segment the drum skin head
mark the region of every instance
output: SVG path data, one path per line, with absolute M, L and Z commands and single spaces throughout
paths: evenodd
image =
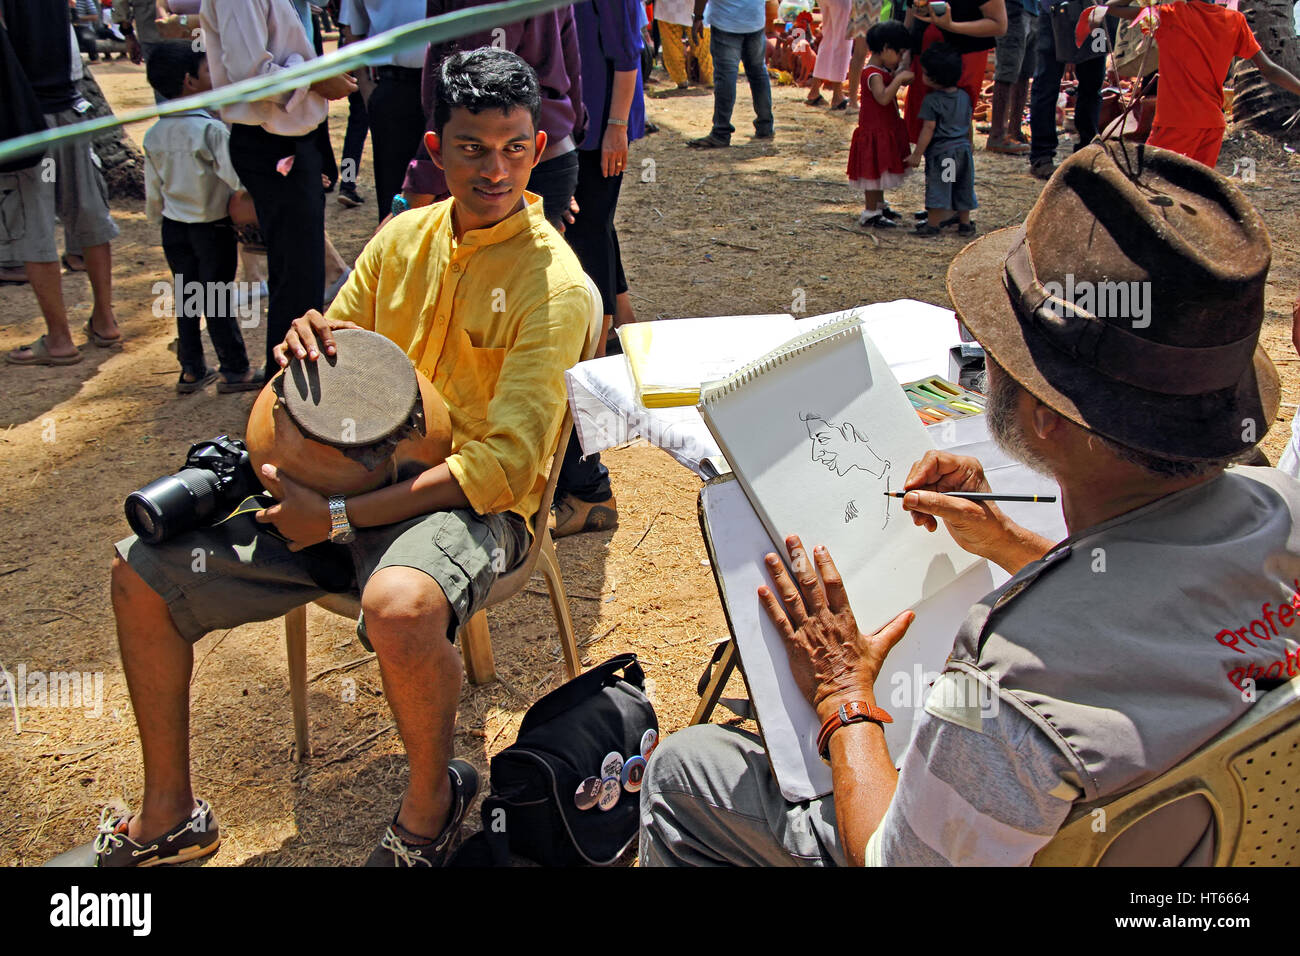
M 285 370 L 280 389 L 286 410 L 305 437 L 345 450 L 364 448 L 384 442 L 406 426 L 420 396 L 415 367 L 397 344 L 374 332 L 342 328 L 333 333 L 338 348 L 334 356 L 323 355 L 315 362 L 293 359 Z

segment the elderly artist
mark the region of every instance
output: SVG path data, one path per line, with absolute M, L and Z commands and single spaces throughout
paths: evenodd
M 245 516 L 177 537 L 155 548 L 131 537 L 117 544 L 112 590 L 121 652 L 144 755 L 145 785 L 141 810 L 128 818 L 106 814 L 95 844 L 99 865 L 113 866 L 188 860 L 215 849 L 218 834 L 210 806 L 192 794 L 189 769 L 189 693 L 194 641 L 213 630 L 274 618 L 326 592 L 320 581 L 330 577 L 360 590 L 365 632 L 379 659 L 384 689 L 411 767 L 408 791 L 368 865 L 442 865 L 450 854 L 477 785 L 473 766 L 451 757 L 462 664 L 452 642 L 459 626 L 483 607 L 497 573 L 514 568 L 525 554 L 565 409 L 563 371 L 580 357 L 591 305 L 584 274 L 560 235 L 545 219 L 540 198 L 525 191 L 530 171 L 545 148 L 545 134 L 538 130 L 539 94 L 536 74 L 513 53 L 486 48 L 456 55 L 443 63 L 429 151 L 445 172 L 452 199 L 396 217 L 371 240 L 326 317 L 314 312 L 296 320 L 275 356 L 283 366 L 289 353 L 310 361 L 336 349 L 330 330 L 360 325 L 398 343 L 444 397 L 452 423 L 452 453 L 445 462 L 400 483 L 334 503 L 265 466 L 262 477 L 281 501 L 256 517 L 275 526 L 288 545 Z M 201 572 L 191 564 L 196 547 L 208 556 Z
M 958 315 L 989 353 L 988 427 L 1003 449 L 1059 482 L 1069 537 L 1055 544 L 1013 524 L 994 505 L 958 500 L 943 492 L 989 489 L 978 460 L 931 452 L 911 468 L 903 502 L 917 524 L 934 531 L 939 520 L 962 546 L 1012 572 L 1012 580 L 971 608 L 897 771 L 883 732 L 875 684 L 912 618 L 906 611 L 872 635 L 860 634 L 831 556 L 814 541 L 787 540 L 797 582 L 769 555 L 773 587 L 759 589 L 760 602 L 785 638 L 795 679 L 824 722 L 823 745 L 833 771 L 833 795 L 796 806 L 782 799 L 758 739 L 738 728 L 693 726 L 664 741 L 649 763 L 642 792 L 642 864 L 1027 864 L 1067 820 L 1170 769 L 1233 722 L 1267 691 L 1295 674 L 1300 598 L 1300 484 L 1270 467 L 1228 467 L 1265 435 L 1279 405 L 1279 377 L 1258 341 L 1271 248 L 1261 218 L 1227 178 L 1168 151 L 1147 149 L 1141 173 L 1113 146 L 1093 145 L 1073 155 L 1050 181 L 1023 226 L 1001 230 L 965 248 L 950 266 L 947 285 Z M 1161 810 L 1136 852 L 1138 862 L 1173 865 L 1204 861 L 1215 840 L 1208 805 L 1175 821 Z M 1142 319 L 1078 312 L 1047 293 L 1069 273 L 1076 293 L 1101 281 L 1151 283 L 1153 312 Z

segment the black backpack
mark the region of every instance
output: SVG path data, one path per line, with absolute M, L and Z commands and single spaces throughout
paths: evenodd
M 511 852 L 546 866 L 607 865 L 616 862 L 638 835 L 639 794 L 622 790 L 613 808 L 580 810 L 575 803 L 575 792 L 586 777 L 600 776 L 602 760 L 613 751 L 625 759 L 638 754 L 646 730 L 659 731 L 654 708 L 644 693 L 645 676 L 633 653 L 618 655 L 557 688 L 533 705 L 524 716 L 515 743 L 492 758 L 490 768 L 491 791 L 481 804 L 482 832 L 466 844 L 457 865 L 507 865 Z

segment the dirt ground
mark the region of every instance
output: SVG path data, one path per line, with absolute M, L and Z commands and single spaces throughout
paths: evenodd
M 89 351 L 80 366 L 45 369 L 0 365 L 0 470 L 5 522 L 0 567 L 0 663 L 8 670 L 102 672 L 103 711 L 33 706 L 0 714 L 0 863 L 33 865 L 89 839 L 104 804 L 136 805 L 142 787 L 140 756 L 107 593 L 111 543 L 128 532 L 120 506 L 126 494 L 179 466 L 190 443 L 224 432 L 241 435 L 252 395 L 175 395 L 174 324 L 153 312 L 153 284 L 168 277 L 156 229 L 145 222 L 140 202 L 119 202 L 113 210 L 123 235 L 114 243 L 115 308 L 128 340 L 122 352 Z M 661 130 L 634 145 L 618 213 L 622 251 L 638 318 L 786 312 L 802 289 L 809 315 L 902 296 L 948 305 L 943 276 L 961 241 L 859 231 L 854 220 L 862 199 L 843 182 L 853 116 L 802 106 L 803 89 L 775 87 L 776 141 L 751 142 L 751 106 L 742 83 L 731 150 L 693 151 L 683 141 L 708 131 L 713 99 L 707 90 L 676 91 L 657 69 L 647 87 L 648 114 Z M 292 736 L 282 628 L 277 620 L 208 635 L 196 648 L 191 731 L 195 790 L 213 803 L 226 837 L 214 865 L 356 864 L 363 861 L 397 807 L 407 774 L 401 747 L 381 692 L 377 666 L 355 639 L 352 623 L 313 608 L 309 654 L 312 761 L 290 763 Z M 684 727 L 696 703 L 695 682 L 725 627 L 694 510 L 699 481 L 657 449 L 638 443 L 606 453 L 622 516 L 618 530 L 563 540 L 558 547 L 578 636 L 590 664 L 631 649 L 645 662 L 663 732 Z M 462 690 L 454 748 L 486 777 L 489 757 L 511 743 L 525 708 L 564 677 L 548 601 L 538 589 L 489 612 L 500 681 Z M 1255 181 L 1244 186 L 1269 223 L 1275 245 L 1263 341 L 1282 371 L 1285 406 L 1263 448 L 1276 461 L 1300 396 L 1297 358 L 1290 341 L 1290 311 L 1300 280 L 1296 209 L 1300 204 L 1300 161 L 1269 141 L 1254 138 L 1227 143 L 1223 169 L 1238 155 L 1255 159 Z M 1040 190 L 1023 160 L 980 152 L 976 153 L 979 228 L 983 233 L 1021 220 Z M 376 224 L 368 148 L 358 184 L 368 203 L 351 211 L 328 201 L 328 230 L 346 259 L 354 259 Z M 28 287 L 0 287 L 0 349 L 11 349 L 40 335 L 44 325 Z M 117 60 L 93 70 L 117 110 L 150 101 L 142 69 Z M 83 274 L 69 274 L 63 287 L 75 331 L 89 314 L 91 292 Z M 914 175 L 891 199 L 904 212 L 920 206 L 923 179 Z M 347 101 L 331 110 L 335 147 L 340 153 Z M 262 330 L 251 329 L 249 354 L 262 354 Z M 356 701 L 344 700 L 348 679 L 355 680 Z

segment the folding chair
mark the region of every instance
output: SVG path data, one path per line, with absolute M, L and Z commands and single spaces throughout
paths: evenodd
M 548 478 L 533 524 L 533 542 L 523 562 L 517 568 L 497 578 L 488 596 L 486 607 L 500 604 L 523 589 L 536 571 L 540 572 L 545 580 L 560 637 L 561 648 L 569 678 L 576 677 L 582 669 L 557 556 L 547 524 L 547 519 L 572 426 L 571 412 L 566 410 L 553 454 Z M 307 604 L 287 612 L 284 619 L 296 748 L 293 761 L 298 762 L 310 755 L 307 709 L 306 641 Z M 495 679 L 495 668 L 485 608 L 460 627 L 457 637 L 461 647 L 468 679 L 473 684 L 485 684 Z M 603 324 L 602 298 L 589 277 L 587 283 L 591 300 L 586 341 L 581 357 L 584 361 L 594 358 Z M 361 610 L 359 594 L 331 593 L 313 602 L 328 611 L 357 620 Z
M 1217 866 L 1300 866 L 1300 683 L 1299 677 L 1261 697 L 1242 717 L 1190 757 L 1152 781 L 1102 806 L 1100 815 L 1093 809 L 1076 810 L 1055 837 L 1035 856 L 1034 865 L 1088 866 L 1105 865 L 1147 865 L 1172 843 L 1179 848 L 1204 833 L 1199 844 L 1189 848 L 1184 860 Z

